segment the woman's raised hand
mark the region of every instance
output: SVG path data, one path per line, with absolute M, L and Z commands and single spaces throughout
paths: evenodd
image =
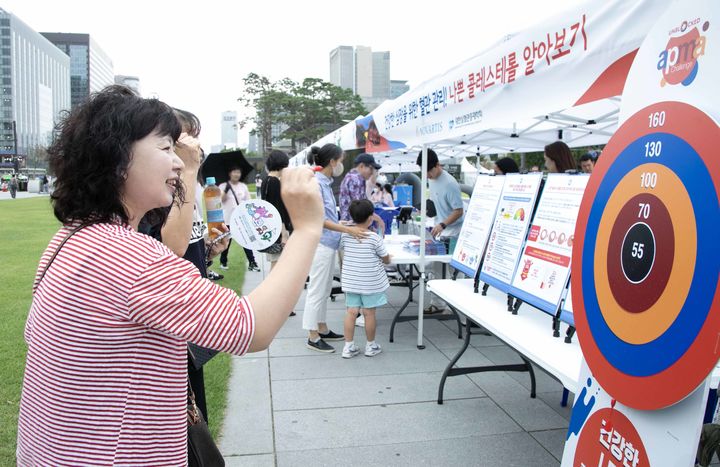
M 281 188 L 281 196 L 290 217 L 294 231 L 305 230 L 321 234 L 324 218 L 324 208 L 318 184 L 313 173 L 308 167 L 284 168 L 281 174 L 282 179 Z

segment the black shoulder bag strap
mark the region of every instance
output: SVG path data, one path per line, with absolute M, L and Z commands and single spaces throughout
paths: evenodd
M 239 205 L 239 201 L 235 192 L 231 184 L 230 185 L 230 181 L 229 181 L 227 182 L 226 182 L 230 192 L 231 192 L 235 200 L 236 204 L 236 206 Z

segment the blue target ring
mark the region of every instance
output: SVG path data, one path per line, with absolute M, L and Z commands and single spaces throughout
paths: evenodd
M 652 133 L 636 139 L 621 152 L 606 173 L 597 191 L 588 219 L 583 249 L 582 286 L 587 320 L 595 342 L 608 362 L 619 371 L 632 376 L 643 377 L 654 375 L 667 369 L 678 361 L 694 342 L 710 311 L 720 271 L 720 247 L 716 239 L 718 200 L 713 181 L 704 162 L 696 151 L 685 140 L 668 133 Z M 663 165 L 676 174 L 683 183 L 693 204 L 695 215 L 698 253 L 691 283 L 687 298 L 675 321 L 659 338 L 642 345 L 630 344 L 617 337 L 609 327 L 601 312 L 594 286 L 594 256 L 598 230 L 605 206 L 617 185 L 627 173 L 644 163 L 649 162 L 644 158 L 646 142 L 662 142 L 662 156 L 651 161 Z M 663 293 L 672 293 L 671 289 Z

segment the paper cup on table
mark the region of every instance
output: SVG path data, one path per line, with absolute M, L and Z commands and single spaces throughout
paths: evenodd
M 253 250 L 263 250 L 274 244 L 281 234 L 281 228 L 282 224 L 280 215 L 276 208 L 267 201 L 259 200 L 249 200 L 241 202 L 234 210 L 228 222 L 231 231 L 232 239 L 244 247 Z

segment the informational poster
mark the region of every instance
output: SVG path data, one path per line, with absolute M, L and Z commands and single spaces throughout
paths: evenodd
M 477 178 L 458 240 L 450 265 L 473 279 L 479 268 L 481 261 L 493 223 L 505 181 L 505 176 L 498 176 L 482 175 Z
M 580 380 L 581 384 L 577 391 L 566 439 L 562 467 L 589 466 L 632 466 L 636 467 L 693 465 L 702 423 L 697 414 L 704 411 L 708 385 L 704 383 L 686 398 L 668 409 L 656 411 L 641 411 L 630 408 L 612 398 L 600 385 L 583 361 Z
M 542 178 L 542 174 L 510 174 L 505 176 L 505 182 L 495 217 L 481 271 L 480 280 L 505 292 L 509 289 L 521 250 L 533 212 Z
M 542 192 L 519 264 L 514 276 L 510 293 L 528 303 L 550 314 L 556 313 L 569 276 L 575 227 L 578 212 L 589 177 L 588 175 L 549 174 Z

